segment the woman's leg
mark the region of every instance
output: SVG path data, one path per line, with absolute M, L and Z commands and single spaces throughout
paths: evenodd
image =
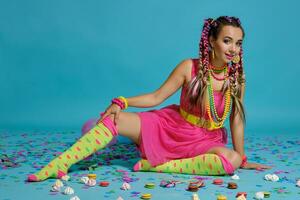
M 238 153 L 232 150 L 222 147 L 215 147 L 210 149 L 207 153 L 191 158 L 172 160 L 161 165 L 153 167 L 147 160 L 141 160 L 135 164 L 134 169 L 136 171 L 153 171 L 157 172 L 178 173 L 192 174 L 205 175 L 219 175 L 232 174 L 235 169 L 239 167 L 241 163 L 241 159 Z
M 135 113 L 125 112 L 121 112 L 117 121 L 116 122 L 116 127 L 120 135 L 124 136 L 132 140 L 135 144 L 139 144 L 139 140 L 141 131 L 141 124 L 140 117 Z
M 98 123 L 87 133 L 79 139 L 79 140 L 63 153 L 57 157 L 53 160 L 37 173 L 28 176 L 28 181 L 41 181 L 50 178 L 59 178 L 65 175 L 70 167 L 74 164 L 78 162 L 87 157 L 98 150 L 104 148 L 112 139 L 115 136 L 120 132 L 122 135 L 127 137 L 131 139 L 135 142 L 139 142 L 140 126 L 140 120 L 137 114 L 133 113 L 125 113 L 121 112 L 118 119 L 115 125 L 112 120 L 112 116 L 107 117 L 103 121 Z
M 137 162 L 134 167 L 134 171 L 152 171 L 156 172 L 177 173 L 189 174 L 206 175 L 225 175 L 226 173 L 222 165 L 222 162 L 220 158 L 215 154 L 203 154 L 190 158 L 172 160 L 162 164 L 154 167 L 150 165 L 149 161 L 143 159 Z
M 212 153 L 217 154 L 221 159 L 225 170 L 226 169 L 228 171 L 232 170 L 232 173 L 235 169 L 239 168 L 242 162 L 242 159 L 240 154 L 233 150 L 225 147 L 214 147 L 207 151 L 209 152 L 206 153 Z

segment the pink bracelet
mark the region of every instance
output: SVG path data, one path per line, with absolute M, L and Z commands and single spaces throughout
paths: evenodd
M 120 99 L 117 98 L 115 98 L 110 102 L 117 105 L 123 110 L 125 107 L 124 101 L 123 103 Z
M 247 163 L 247 157 L 248 156 L 244 155 L 242 157 L 242 162 L 241 167 L 244 167 Z

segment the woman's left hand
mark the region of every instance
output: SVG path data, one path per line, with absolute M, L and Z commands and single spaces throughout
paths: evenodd
M 273 167 L 269 166 L 256 163 L 252 163 L 248 162 L 242 167 L 240 168 L 247 169 L 270 169 Z

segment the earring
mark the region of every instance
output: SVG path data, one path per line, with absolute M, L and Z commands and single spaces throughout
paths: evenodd
M 236 64 L 240 62 L 240 56 L 239 55 L 235 55 L 232 60 L 232 62 Z
M 213 48 L 212 50 L 212 59 L 216 58 L 215 57 L 215 52 Z

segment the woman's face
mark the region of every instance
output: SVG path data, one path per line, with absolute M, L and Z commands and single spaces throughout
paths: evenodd
M 238 55 L 241 49 L 242 42 L 243 38 L 243 33 L 241 29 L 237 27 L 229 26 L 231 25 L 225 25 L 221 30 L 216 40 L 215 40 L 211 37 L 210 39 L 210 43 L 215 53 L 214 58 L 211 63 L 216 66 L 223 66 L 224 64 L 228 63 L 232 60 L 235 55 Z

